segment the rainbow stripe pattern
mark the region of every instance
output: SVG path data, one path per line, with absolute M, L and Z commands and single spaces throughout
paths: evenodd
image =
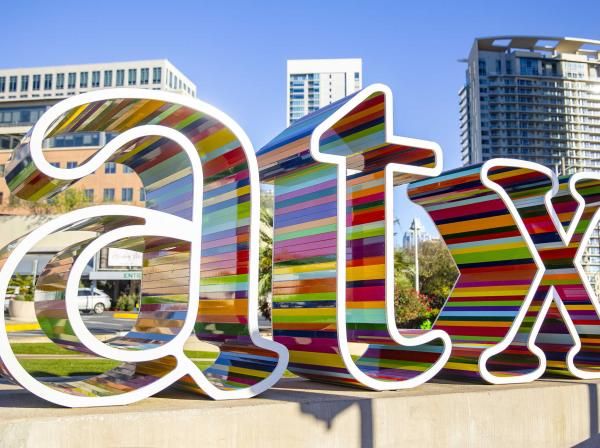
M 314 380 L 375 389 L 398 389 L 419 384 L 439 370 L 449 352 L 445 332 L 396 329 L 393 308 L 393 253 L 392 214 L 386 214 L 386 208 L 392 209 L 392 186 L 434 174 L 440 167 L 440 151 L 430 142 L 393 137 L 391 130 L 391 93 L 383 86 L 375 85 L 300 119 L 260 150 L 258 156 L 262 181 L 273 181 L 274 187 L 273 310 L 272 314 L 274 339 L 290 350 L 290 370 L 299 375 Z M 352 358 L 349 343 L 362 350 L 362 356 Z
M 409 197 L 424 208 L 435 223 L 460 271 L 460 277 L 434 325 L 451 336 L 453 345 L 451 357 L 443 372 L 447 376 L 460 379 L 481 378 L 491 383 L 507 383 L 531 381 L 545 373 L 584 378 L 598 378 L 600 361 L 600 307 L 596 296 L 580 264 L 580 260 L 591 231 L 598 222 L 597 210 L 600 198 L 600 177 L 588 172 L 558 179 L 549 169 L 537 164 L 507 159 L 494 159 L 483 164 L 446 172 L 437 178 L 417 181 L 408 186 Z
M 287 359 L 285 348 L 259 336 L 257 318 L 257 280 L 259 189 L 256 161 L 249 141 L 239 126 L 221 112 L 197 100 L 166 93 L 129 89 L 118 89 L 90 93 L 69 99 L 52 108 L 23 140 L 15 151 L 5 177 L 13 193 L 24 199 L 35 201 L 57 194 L 108 161 L 128 165 L 140 178 L 146 191 L 146 208 L 119 205 L 93 206 L 63 215 L 44 230 L 48 233 L 73 230 L 93 231 L 100 235 L 64 249 L 51 260 L 38 280 L 36 288 L 67 296 L 67 300 L 36 302 L 36 311 L 41 327 L 53 341 L 69 349 L 124 361 L 121 366 L 102 375 L 80 381 L 35 383 L 34 392 L 56 403 L 71 406 L 124 404 L 155 393 L 170 383 L 219 399 L 249 397 L 266 390 L 284 373 Z M 87 331 L 72 308 L 69 283 L 94 252 L 107 245 L 142 251 L 144 255 L 141 309 L 135 325 L 126 335 L 102 344 Z M 78 168 L 54 171 L 48 165 L 41 150 L 42 139 L 63 134 L 108 131 L 119 135 Z M 202 372 L 183 354 L 183 345 L 192 332 L 201 340 L 215 344 L 221 351 L 214 363 Z M 2 353 L 2 370 L 9 378 L 27 387 L 35 381 L 10 356 Z M 5 248 L 2 258 L 4 285 L 13 273 L 7 262 L 14 252 Z M 10 245 L 18 247 L 37 237 L 31 234 Z

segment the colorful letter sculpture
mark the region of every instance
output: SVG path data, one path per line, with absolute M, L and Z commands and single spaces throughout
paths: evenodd
M 54 196 L 109 162 L 126 165 L 139 175 L 146 192 L 146 207 L 123 205 L 90 206 L 58 216 L 0 250 L 0 303 L 5 301 L 9 283 L 20 261 L 45 237 L 61 232 L 88 231 L 82 240 L 61 250 L 46 264 L 35 288 L 65 300 L 35 301 L 36 316 L 47 337 L 64 348 L 121 362 L 119 366 L 92 378 L 43 381 L 27 373 L 11 349 L 3 315 L 0 321 L 0 373 L 49 402 L 71 407 L 116 405 L 134 402 L 174 385 L 216 399 L 250 398 L 276 384 L 288 366 L 292 372 L 311 380 L 381 390 L 415 387 L 439 373 L 460 380 L 482 379 L 495 384 L 532 381 L 546 373 L 600 379 L 600 304 L 579 262 L 600 216 L 600 175 L 584 173 L 558 179 L 548 168 L 532 163 L 501 158 L 441 174 L 442 152 L 436 143 L 393 136 L 392 94 L 384 85 L 374 85 L 298 120 L 259 151 L 258 161 L 242 128 L 221 112 L 198 100 L 158 91 L 127 89 L 103 90 L 70 98 L 49 109 L 15 149 L 5 176 L 12 193 L 31 202 Z M 459 269 L 460 276 L 431 331 L 398 329 L 394 317 L 394 185 L 408 184 L 409 197 L 431 216 Z M 91 258 L 107 246 L 129 248 L 143 253 L 141 309 L 133 328 L 124 335 L 101 343 L 86 327 L 79 314 L 77 296 L 80 279 Z M 259 176 L 274 187 L 273 308 L 273 341 L 260 336 L 257 321 L 258 284 Z M 105 132 L 110 140 L 81 166 L 63 169 L 50 165 L 42 150 L 46 139 L 84 132 Z M 184 355 L 184 344 L 191 335 L 220 347 L 218 358 L 203 371 Z M 351 354 L 351 344 L 364 349 L 361 355 Z
M 85 230 L 101 234 L 61 251 L 46 266 L 35 287 L 64 294 L 67 299 L 35 302 L 36 312 L 41 327 L 52 340 L 66 348 L 119 361 L 123 364 L 101 375 L 82 380 L 63 382 L 39 381 L 28 373 L 19 363 L 10 346 L 2 319 L 0 335 L 0 369 L 5 376 L 37 395 L 56 404 L 73 407 L 125 404 L 150 396 L 175 383 L 216 399 L 250 398 L 272 386 L 283 375 L 289 358 L 284 346 L 259 336 L 257 317 L 259 194 L 258 170 L 251 143 L 238 125 L 217 109 L 194 99 L 152 90 L 115 89 L 88 93 L 67 99 L 48 110 L 15 151 L 5 177 L 12 192 L 22 198 L 35 201 L 57 193 L 111 161 L 126 165 L 136 172 L 143 183 L 147 197 L 146 208 L 121 205 L 92 206 L 61 215 L 4 248 L 0 256 L 0 302 L 4 302 L 9 281 L 22 257 L 43 238 L 58 231 Z M 125 335 L 103 344 L 85 326 L 78 312 L 77 293 L 81 274 L 93 255 L 108 245 L 132 248 L 144 252 L 141 311 L 134 327 Z M 63 169 L 52 166 L 42 152 L 44 139 L 70 133 L 103 131 L 117 135 L 78 168 Z M 202 371 L 183 353 L 183 345 L 194 330 L 197 338 L 219 345 L 220 353 L 213 365 Z
M 450 333 L 453 344 L 452 355 L 444 370 L 447 375 L 461 379 L 477 377 L 496 384 L 532 381 L 546 372 L 588 379 L 600 377 L 600 306 L 579 261 L 592 231 L 598 223 L 597 211 L 600 204 L 600 174 L 583 173 L 558 179 L 550 169 L 537 164 L 509 159 L 493 159 L 481 165 L 463 168 L 445 173 L 434 179 L 422 180 L 409 185 L 409 198 L 423 206 L 436 224 L 460 271 L 460 277 L 433 327 Z
M 444 331 L 398 330 L 395 323 L 394 300 L 393 185 L 441 173 L 441 149 L 432 142 L 395 137 L 392 131 L 392 97 L 388 87 L 373 85 L 356 94 L 322 109 L 299 120 L 259 151 L 258 156 L 262 180 L 274 182 L 273 310 L 272 315 L 274 340 L 285 345 L 290 351 L 290 371 L 306 378 L 383 390 L 413 387 L 430 379 L 442 368 L 450 354 L 450 340 Z M 366 351 L 359 359 L 353 360 L 348 342 L 364 343 Z

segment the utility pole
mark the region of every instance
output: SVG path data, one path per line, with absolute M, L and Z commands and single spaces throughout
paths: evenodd
M 409 229 L 413 231 L 414 240 L 415 262 L 415 290 L 418 294 L 420 289 L 419 280 L 419 271 L 418 248 L 418 235 L 420 228 L 420 223 L 417 218 L 414 218 Z
M 32 293 L 35 295 L 36 286 L 37 274 L 39 260 L 37 258 L 33 260 L 33 265 L 32 280 L 32 284 L 31 289 L 32 287 Z

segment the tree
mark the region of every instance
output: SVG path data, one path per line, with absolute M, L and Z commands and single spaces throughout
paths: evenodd
M 429 304 L 429 298 L 422 294 L 417 293 L 414 288 L 414 269 L 408 255 L 402 250 L 396 250 L 394 254 L 394 301 L 396 322 L 399 327 L 404 328 L 421 328 L 426 321 L 431 318 L 432 310 Z
M 14 300 L 30 301 L 34 301 L 34 292 L 33 275 L 14 274 L 9 283 L 8 289 L 12 289 L 14 296 Z
M 448 250 L 440 240 L 424 241 L 419 244 L 419 276 L 420 290 L 418 294 L 414 289 L 414 251 L 405 251 L 399 248 L 395 253 L 395 300 L 396 318 L 398 325 L 404 328 L 429 328 L 435 319 L 450 293 L 458 275 L 458 271 Z
M 272 280 L 272 275 L 273 263 L 272 259 L 273 253 L 273 219 L 272 196 L 269 204 L 269 198 L 263 194 L 261 197 L 260 229 L 259 276 L 258 293 L 259 297 L 259 309 L 264 318 L 271 319 Z
M 46 200 L 31 201 L 23 200 L 11 194 L 9 202 L 11 207 L 21 207 L 26 208 L 32 213 L 36 215 L 44 215 L 65 213 L 79 208 L 90 203 L 82 189 L 75 188 L 70 188 Z
M 442 241 L 438 240 L 434 240 L 422 242 L 419 246 L 419 272 L 420 292 L 430 298 L 431 302 L 430 304 L 433 309 L 440 309 L 443 305 L 450 294 L 458 276 L 458 271 L 449 251 Z

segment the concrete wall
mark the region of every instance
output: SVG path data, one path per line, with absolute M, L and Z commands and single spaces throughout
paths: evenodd
M 598 431 L 598 382 L 570 381 L 539 381 L 528 385 L 500 386 L 430 383 L 414 390 L 376 393 L 321 385 L 297 379 L 284 379 L 277 386 L 260 397 L 248 400 L 217 402 L 177 392 L 166 392 L 161 395 L 127 407 L 86 409 L 64 409 L 51 407 L 24 391 L 8 386 L 0 387 L 0 446 L 5 447 L 189 447 L 324 447 L 328 448 L 371 447 L 531 447 L 600 446 Z

